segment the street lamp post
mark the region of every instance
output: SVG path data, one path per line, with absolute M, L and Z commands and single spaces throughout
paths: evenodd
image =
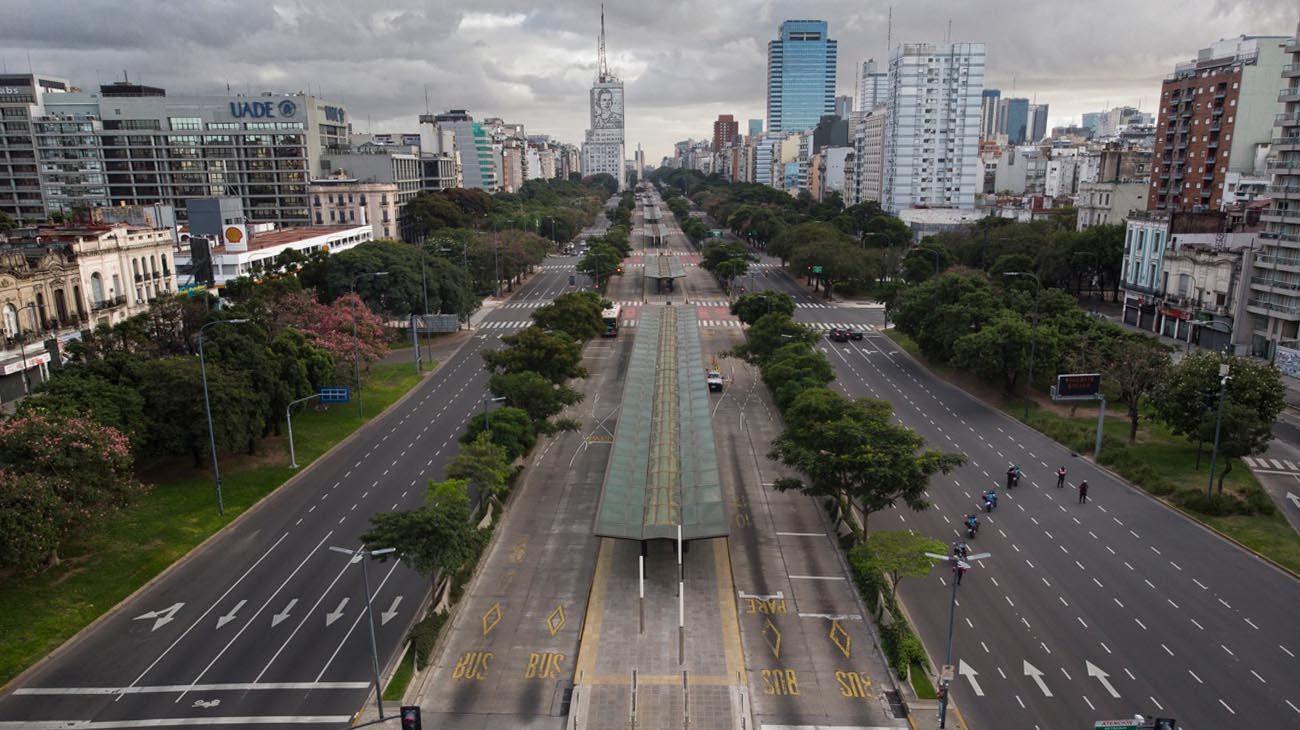
M 1028 420 L 1030 401 L 1030 393 L 1032 392 L 1034 372 L 1034 365 L 1036 350 L 1039 294 L 1042 288 L 1042 283 L 1038 276 L 1032 273 L 1015 271 L 1016 272 L 1005 272 L 1003 276 L 1016 277 L 1024 277 L 1031 278 L 1036 284 L 1034 299 L 1031 329 L 1031 347 L 1028 378 L 1025 403 L 1024 416 Z
M 354 367 L 355 371 L 358 418 L 363 420 L 362 384 L 359 363 L 359 347 L 357 301 L 360 297 L 357 293 L 357 287 L 361 279 L 368 277 L 379 277 L 388 276 L 388 271 L 362 273 L 354 277 L 352 284 L 353 299 L 352 304 L 354 347 Z
M 1230 366 L 1226 363 L 1222 363 L 1219 368 L 1220 382 L 1214 441 L 1209 472 L 1209 482 L 1207 488 L 1207 497 L 1212 497 L 1213 491 L 1215 468 L 1219 446 L 1222 419 L 1227 382 L 1230 378 Z
M 204 332 L 208 327 L 220 324 L 239 324 L 247 322 L 247 319 L 232 319 L 228 320 L 214 320 L 201 326 L 198 335 L 198 342 L 205 407 L 208 426 L 212 464 L 219 515 L 224 516 L 224 505 L 222 491 L 222 482 L 219 467 L 219 462 L 215 445 L 215 435 L 210 404 L 209 390 L 206 375 L 206 365 L 204 349 Z
M 940 272 L 941 258 L 939 253 L 937 250 L 918 246 L 913 250 L 925 252 L 933 258 L 934 268 L 934 274 L 937 278 Z
M 485 394 L 481 400 L 483 407 L 483 413 L 485 417 L 485 430 L 491 432 L 490 423 L 490 412 L 487 407 L 488 402 L 497 403 L 505 401 L 506 397 L 490 397 Z
M 22 359 L 22 364 L 23 368 L 22 377 L 23 386 L 25 395 L 30 395 L 30 379 L 26 355 L 26 339 L 21 337 L 21 330 L 20 332 L 19 343 Z M 19 311 L 31 310 L 32 318 L 32 329 L 33 333 L 38 332 L 39 328 L 37 318 L 36 305 L 34 302 L 30 302 L 22 307 Z
M 958 582 L 955 576 L 959 570 L 969 569 L 969 561 L 976 561 L 991 558 L 991 553 L 979 553 L 962 558 L 956 554 L 950 555 L 939 555 L 934 553 L 926 552 L 926 556 L 952 566 L 953 573 L 949 622 L 944 670 L 941 674 L 941 691 L 939 713 L 939 726 L 941 730 L 946 727 L 946 716 L 950 687 L 943 683 L 951 680 L 951 676 L 946 676 L 952 665 L 952 651 L 957 591 Z
M 362 566 L 363 583 L 367 617 L 369 626 L 370 642 L 377 703 L 380 719 L 384 718 L 381 681 L 378 662 L 377 645 L 373 616 L 371 593 L 369 585 L 367 564 L 365 557 L 378 557 L 396 552 L 394 548 L 384 548 L 366 551 L 363 546 L 353 550 L 337 547 L 330 545 L 329 550 L 351 556 L 352 561 L 361 562 Z
M 291 410 L 293 405 L 315 398 L 321 397 L 321 394 L 317 393 L 290 402 L 286 407 L 286 418 L 288 426 L 288 436 L 291 459 L 290 468 L 296 469 L 297 467 L 292 427 Z

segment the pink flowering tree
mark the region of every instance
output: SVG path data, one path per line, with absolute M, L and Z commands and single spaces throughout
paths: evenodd
M 341 371 L 350 373 L 355 354 L 359 354 L 363 367 L 368 368 L 387 353 L 387 337 L 382 318 L 375 314 L 359 297 L 352 293 L 345 294 L 328 305 L 322 305 L 307 292 L 299 292 L 282 297 L 277 307 L 277 321 L 282 326 L 292 326 L 303 332 L 309 342 L 329 352 Z M 355 303 L 356 336 L 353 336 Z
M 120 431 L 85 418 L 31 411 L 0 424 L 0 464 L 5 465 L 0 475 L 0 563 L 29 570 L 43 563 L 58 564 L 58 546 L 66 535 L 93 525 L 100 516 L 125 504 L 144 489 L 133 473 L 133 455 L 128 437 Z

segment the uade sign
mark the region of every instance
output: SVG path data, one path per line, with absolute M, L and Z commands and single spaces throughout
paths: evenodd
M 287 98 L 278 102 L 268 101 L 254 101 L 230 102 L 230 114 L 236 118 L 275 118 L 277 114 L 281 117 L 290 117 L 296 114 L 296 104 Z

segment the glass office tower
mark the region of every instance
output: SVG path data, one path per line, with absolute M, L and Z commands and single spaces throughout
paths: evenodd
M 768 132 L 804 130 L 816 127 L 822 116 L 834 114 L 836 72 L 837 42 L 827 37 L 827 22 L 818 20 L 787 20 L 781 24 L 779 38 L 769 42 L 767 98 Z

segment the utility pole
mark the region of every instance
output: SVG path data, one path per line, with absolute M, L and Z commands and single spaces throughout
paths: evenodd
M 958 571 L 965 570 L 970 567 L 968 561 L 976 561 L 991 558 L 991 553 L 981 553 L 967 556 L 963 558 L 955 553 L 951 555 L 942 555 L 926 552 L 926 556 L 951 566 L 953 576 L 945 664 L 941 671 L 940 686 L 939 729 L 946 729 L 946 715 L 949 702 L 949 685 L 953 676 L 952 657 L 952 643 L 955 620 L 955 610 L 957 601 Z
M 229 320 L 213 320 L 201 326 L 198 335 L 198 341 L 205 408 L 208 425 L 212 465 L 219 515 L 224 516 L 224 504 L 222 492 L 222 482 L 219 467 L 219 462 L 215 444 L 215 435 L 211 412 L 209 390 L 206 375 L 206 365 L 204 351 L 204 332 L 208 327 L 220 324 L 239 324 L 247 322 L 247 319 L 233 319 Z
M 1215 468 L 1219 446 L 1222 419 L 1227 382 L 1230 378 L 1230 366 L 1226 363 L 1222 363 L 1219 368 L 1220 384 L 1214 441 L 1209 472 L 1209 482 L 1207 488 L 1207 497 L 1212 497 L 1215 473 Z
M 362 384 L 359 363 L 359 347 L 357 301 L 360 297 L 357 293 L 357 287 L 361 279 L 367 277 L 377 277 L 388 276 L 388 271 L 358 274 L 352 281 L 352 290 L 354 297 L 352 301 L 354 348 L 354 367 L 355 371 L 358 418 L 363 420 Z
M 333 546 L 329 546 L 329 550 L 351 556 L 351 562 L 361 562 L 362 568 L 364 595 L 369 626 L 371 652 L 377 703 L 380 719 L 384 720 L 382 689 L 378 661 L 376 636 L 375 631 L 366 557 L 378 557 L 396 552 L 394 548 L 384 548 L 366 551 L 364 546 L 353 550 Z

